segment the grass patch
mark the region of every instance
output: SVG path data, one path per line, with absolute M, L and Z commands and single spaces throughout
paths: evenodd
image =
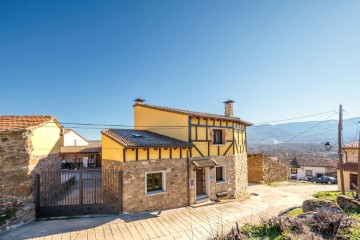
M 0 225 L 1 227 L 4 223 L 5 225 L 6 220 L 10 219 L 10 218 L 14 217 L 17 211 L 17 208 L 9 208 L 5 210 L 2 214 L 2 216 L 0 216 Z M 6 216 L 3 216 L 4 215 Z
M 336 201 L 336 199 L 340 194 L 341 196 L 341 192 L 337 191 L 320 191 L 322 192 L 318 192 L 314 194 L 313 193 L 313 197 L 324 200 L 327 200 Z M 351 197 L 352 197 L 352 193 L 350 192 L 346 192 L 345 195 Z
M 265 223 L 267 224 L 259 225 L 247 225 L 249 224 L 244 225 L 241 229 L 242 233 L 246 235 L 249 239 L 265 239 L 265 238 L 277 240 L 284 240 L 288 239 L 284 233 L 282 232 L 280 228 L 276 226 L 269 223 Z
M 300 207 L 298 208 L 296 208 L 284 214 L 284 216 L 289 217 L 294 217 L 299 215 L 303 213 L 302 208 Z

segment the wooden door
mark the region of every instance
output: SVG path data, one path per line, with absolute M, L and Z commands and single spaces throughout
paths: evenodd
M 196 169 L 196 194 L 201 194 L 205 193 L 203 191 L 203 182 L 204 178 L 203 169 Z
M 352 183 L 356 185 L 357 187 L 357 175 L 355 174 L 350 174 L 350 190 L 353 190 L 354 188 L 352 185 Z

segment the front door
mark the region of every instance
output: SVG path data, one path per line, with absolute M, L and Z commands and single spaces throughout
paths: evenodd
M 357 175 L 355 174 L 350 174 L 350 190 L 352 190 L 355 188 L 351 185 L 354 184 L 357 186 Z
M 204 169 L 200 168 L 202 169 L 196 169 L 196 193 L 197 195 L 205 193 L 204 192 Z

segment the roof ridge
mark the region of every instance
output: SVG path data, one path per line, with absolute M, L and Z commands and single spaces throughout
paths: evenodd
M 188 115 L 192 115 L 196 117 L 212 118 L 225 119 L 223 120 L 237 121 L 242 123 L 245 125 L 249 126 L 253 125 L 253 124 L 242 119 L 238 117 L 228 117 L 223 115 L 210 113 L 194 111 L 181 109 L 167 107 L 154 105 L 147 104 L 141 103 L 136 103 L 132 106 L 134 107 L 139 106 L 156 109 L 159 110 L 174 112 L 176 113 Z

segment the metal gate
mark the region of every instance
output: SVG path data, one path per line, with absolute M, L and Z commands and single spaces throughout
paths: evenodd
M 85 215 L 98 214 L 116 214 L 121 212 L 121 190 L 122 174 L 112 169 L 81 169 L 79 170 L 66 170 L 46 171 L 36 175 L 36 218 L 49 217 Z

